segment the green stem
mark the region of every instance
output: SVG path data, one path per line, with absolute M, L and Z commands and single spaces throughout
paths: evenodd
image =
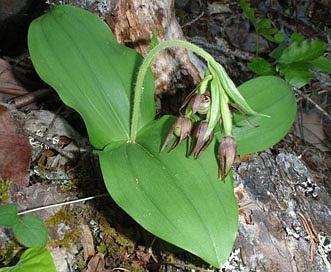
M 195 45 L 186 41 L 178 40 L 170 40 L 161 43 L 152 48 L 144 60 L 139 70 L 135 87 L 134 92 L 134 100 L 132 117 L 131 121 L 130 142 L 135 142 L 138 130 L 139 115 L 140 111 L 141 99 L 142 93 L 144 89 L 143 84 L 144 79 L 148 69 L 155 59 L 157 55 L 160 51 L 170 47 L 182 47 L 190 50 L 201 56 L 203 58 L 209 63 L 216 63 L 213 57 L 208 53 L 202 49 Z

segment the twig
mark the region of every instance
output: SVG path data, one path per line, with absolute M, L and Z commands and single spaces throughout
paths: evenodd
M 9 88 L 0 88 L 0 93 L 6 94 L 8 95 L 12 95 L 16 96 L 21 95 L 29 94 L 29 92 L 21 89 Z M 1 76 L 1 71 L 0 74 Z
M 203 12 L 195 18 L 189 22 L 186 23 L 181 26 L 181 28 L 187 27 L 188 26 L 196 22 L 202 17 L 204 16 L 204 12 Z
M 18 213 L 18 215 L 21 215 L 38 211 L 51 208 L 62 206 L 66 205 L 73 204 L 81 202 L 83 202 L 94 199 L 109 196 L 109 194 L 107 193 L 98 195 L 94 196 L 88 197 L 82 199 L 78 199 L 70 201 L 53 204 L 44 206 L 31 209 L 26 210 Z
M 252 206 L 255 206 L 257 204 L 253 202 L 250 202 L 241 206 L 239 204 L 238 211 L 241 211 Z
M 296 88 L 294 88 L 297 93 L 308 101 L 312 104 L 325 116 L 331 121 L 331 115 L 328 113 L 312 99 L 308 96 L 306 95 L 300 90 Z
M 306 219 L 306 218 L 303 214 L 299 213 L 298 213 L 306 231 L 308 235 L 309 240 L 311 244 L 311 252 L 310 250 L 311 256 L 311 260 L 313 260 L 314 251 L 316 251 L 317 247 L 317 243 L 319 243 L 318 234 L 310 219 Z
M 37 102 L 48 96 L 52 91 L 49 89 L 40 89 L 30 93 L 25 92 L 23 95 L 21 95 L 13 98 L 7 103 L 12 104 L 18 109 L 23 107 Z
M 164 265 L 168 265 L 179 268 L 189 269 L 190 271 L 195 270 L 195 271 L 208 272 L 213 271 L 208 269 L 203 269 L 193 265 L 189 265 L 176 263 L 168 262 L 161 262 L 160 264 Z

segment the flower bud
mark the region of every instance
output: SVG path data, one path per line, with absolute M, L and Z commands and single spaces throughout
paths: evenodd
M 204 138 L 205 138 L 206 131 L 208 127 L 208 121 L 204 120 L 200 122 L 199 123 L 195 129 L 192 134 L 192 139 L 190 147 L 189 155 L 193 153 L 194 155 L 194 159 L 197 159 L 201 154 L 209 145 L 212 142 L 214 134 L 213 131 L 208 136 L 205 140 Z
M 197 112 L 200 114 L 207 114 L 209 110 L 210 106 L 210 96 L 205 94 L 204 93 L 200 99 L 200 104 L 198 105 Z
M 177 140 L 174 143 L 169 150 L 169 152 L 170 152 L 189 136 L 193 127 L 193 123 L 189 118 L 182 116 L 181 115 L 171 127 L 165 140 L 164 143 L 161 148 L 161 153 L 169 143 L 174 136 L 177 136 Z
M 224 180 L 230 171 L 233 164 L 235 160 L 237 152 L 236 142 L 234 137 L 228 135 L 223 137 L 219 146 L 219 150 L 218 151 L 220 167 L 219 170 L 219 178 L 223 179 Z
M 211 92 L 207 91 L 203 94 L 199 93 L 194 93 L 188 96 L 183 103 L 180 109 L 181 110 L 185 108 L 186 106 L 186 113 L 189 114 L 194 114 L 198 112 L 200 114 L 207 114 L 209 110 L 210 106 L 210 93 Z

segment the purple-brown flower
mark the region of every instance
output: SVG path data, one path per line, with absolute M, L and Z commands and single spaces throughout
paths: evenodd
M 223 137 L 219 146 L 219 150 L 218 151 L 220 167 L 219 168 L 219 178 L 223 179 L 224 180 L 230 171 L 236 157 L 237 151 L 235 138 L 231 136 L 228 135 Z
M 171 140 L 176 135 L 177 139 L 173 144 L 169 150 L 170 153 L 174 148 L 175 148 L 189 136 L 193 127 L 193 123 L 188 117 L 180 116 L 176 121 L 171 127 L 167 136 L 161 148 L 161 153 L 170 142 Z
M 194 93 L 188 96 L 183 103 L 180 109 L 181 110 L 186 107 L 190 112 L 188 113 L 193 114 L 197 113 L 202 114 L 207 114 L 210 107 L 210 94 L 207 90 L 204 94 L 198 93 Z
M 208 122 L 205 120 L 203 120 L 198 123 L 192 134 L 192 139 L 190 147 L 189 155 L 193 153 L 194 155 L 194 159 L 198 159 L 201 154 L 209 145 L 212 142 L 214 134 L 213 131 L 208 136 L 205 140 L 204 138 L 208 127 Z

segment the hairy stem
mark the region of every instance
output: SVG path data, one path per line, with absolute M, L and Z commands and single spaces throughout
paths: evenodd
M 195 45 L 186 41 L 178 40 L 169 40 L 171 41 L 166 41 L 159 44 L 152 48 L 144 60 L 139 70 L 135 87 L 134 92 L 134 100 L 132 117 L 131 121 L 130 142 L 135 142 L 138 130 L 138 126 L 140 109 L 142 92 L 144 91 L 143 82 L 148 69 L 155 59 L 158 53 L 162 50 L 172 47 L 182 47 L 190 50 L 199 55 L 203 58 L 209 63 L 216 62 L 212 56 L 208 53 L 202 49 Z

